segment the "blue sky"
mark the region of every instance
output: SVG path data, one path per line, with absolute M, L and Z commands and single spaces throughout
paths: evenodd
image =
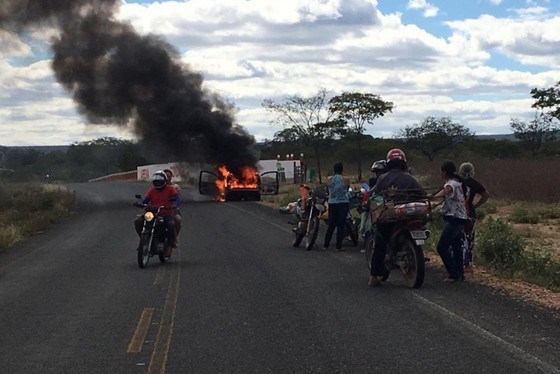
M 273 115 L 261 107 L 263 99 L 281 100 L 291 95 L 312 96 L 323 87 L 336 95 L 346 90 L 373 93 L 395 103 L 395 110 L 366 128 L 368 133 L 381 137 L 392 137 L 400 128 L 420 122 L 427 116 L 449 116 L 478 134 L 508 133 L 511 118 L 529 120 L 532 116 L 530 90 L 535 87 L 552 87 L 560 78 L 560 0 L 305 0 L 243 0 L 137 1 L 125 0 L 114 17 L 129 23 L 141 34 L 155 33 L 164 37 L 181 52 L 183 62 L 203 75 L 205 87 L 237 106 L 236 120 L 259 140 L 272 137 L 280 128 L 270 125 Z M 48 40 L 57 30 L 31 28 L 19 35 L 0 30 L 0 145 L 46 145 L 65 144 L 107 136 L 134 138 L 127 127 L 89 124 L 77 111 L 69 93 L 58 86 L 50 67 L 51 52 Z

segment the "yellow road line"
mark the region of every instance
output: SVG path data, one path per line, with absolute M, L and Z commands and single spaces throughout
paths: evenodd
M 160 266 L 157 271 L 156 274 L 156 276 L 154 280 L 153 285 L 158 285 L 162 283 L 164 271 L 164 267 L 162 266 Z
M 170 264 L 172 274 L 170 277 L 169 286 L 165 304 L 163 310 L 159 329 L 147 372 L 149 374 L 164 374 L 167 361 L 169 348 L 171 341 L 178 297 L 179 290 L 180 268 L 178 262 L 180 262 L 180 256 L 178 250 L 176 253 L 176 259 L 177 263 Z
M 145 308 L 142 313 L 136 329 L 134 334 L 128 346 L 127 353 L 137 353 L 141 352 L 143 344 L 149 328 L 153 313 L 154 308 Z

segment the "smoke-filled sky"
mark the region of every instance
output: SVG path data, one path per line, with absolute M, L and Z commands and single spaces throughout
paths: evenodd
M 206 112 L 206 106 L 225 109 L 209 116 L 215 125 L 208 134 L 198 128 L 177 129 L 187 143 L 233 130 L 232 136 L 244 138 L 235 125 L 240 124 L 259 141 L 270 137 L 280 128 L 268 125 L 273 116 L 260 106 L 264 99 L 281 100 L 290 95 L 311 96 L 323 87 L 335 94 L 347 91 L 374 93 L 395 104 L 395 110 L 367 128 L 367 132 L 375 136 L 390 137 L 403 126 L 417 123 L 428 116 L 449 116 L 479 134 L 509 133 L 510 118 L 529 120 L 533 114 L 530 89 L 550 87 L 560 80 L 560 1 L 549 0 L 227 0 L 158 1 L 76 0 L 72 3 L 103 4 L 103 12 L 95 12 L 98 17 L 114 16 L 104 29 L 111 37 L 98 35 L 94 45 L 81 42 L 80 36 L 88 28 L 69 19 L 56 25 L 18 11 L 19 17 L 5 17 L 10 4 L 35 2 L 0 0 L 0 145 L 59 145 L 106 136 L 131 138 L 136 134 L 150 135 L 153 124 L 182 123 Z M 90 65 L 71 56 L 80 52 L 93 56 L 101 55 L 120 62 Z M 161 50 L 169 52 L 169 65 L 157 68 L 151 55 Z M 174 111 L 192 101 L 202 104 L 202 111 Z M 37 0 L 38 4 L 65 4 L 68 0 Z M 131 48 L 110 49 L 115 39 Z M 117 85 L 137 78 L 140 82 L 132 87 Z M 104 73 L 102 84 L 91 76 L 100 71 Z M 193 88 L 195 93 L 182 98 L 185 88 Z M 231 144 L 227 140 L 216 143 L 218 148 Z M 34 9 L 38 15 L 46 15 L 45 9 Z M 116 83 L 117 88 L 106 88 L 108 83 Z M 143 47 L 139 50 L 131 49 L 137 43 Z M 230 103 L 236 106 L 233 112 L 227 108 Z M 67 57 L 56 58 L 55 52 Z

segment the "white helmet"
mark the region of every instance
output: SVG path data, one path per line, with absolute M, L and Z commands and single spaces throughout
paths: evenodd
M 167 179 L 166 174 L 162 171 L 156 171 L 153 175 L 152 179 L 152 183 L 153 185 L 156 189 L 160 189 L 164 187 L 167 183 Z
M 371 169 L 372 172 L 377 173 L 377 172 L 384 173 L 387 169 L 387 164 L 386 160 L 378 160 L 373 163 Z

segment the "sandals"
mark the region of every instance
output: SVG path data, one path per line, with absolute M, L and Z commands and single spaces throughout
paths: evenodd
M 383 286 L 383 284 L 378 280 L 376 276 L 370 276 L 368 283 L 369 287 L 373 288 Z

